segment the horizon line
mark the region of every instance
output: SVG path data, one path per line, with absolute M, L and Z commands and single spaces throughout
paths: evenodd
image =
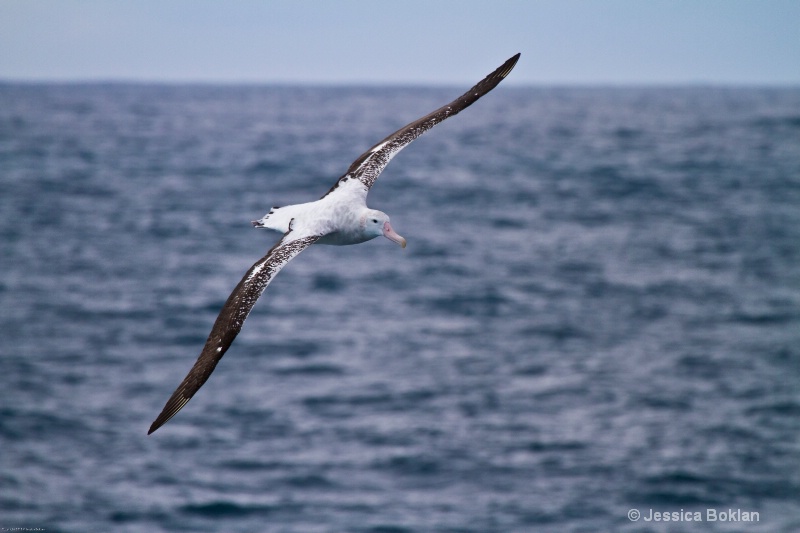
M 72 86 L 87 85 L 115 85 L 179 87 L 183 86 L 208 87 L 297 87 L 320 88 L 449 88 L 469 85 L 470 82 L 429 82 L 411 81 L 407 82 L 385 81 L 312 81 L 221 80 L 201 79 L 188 80 L 109 77 L 85 78 L 7 78 L 0 76 L 0 85 L 68 85 Z M 633 81 L 540 81 L 524 82 L 508 80 L 503 88 L 542 88 L 559 87 L 582 88 L 649 88 L 666 87 L 683 88 L 722 87 L 755 88 L 800 88 L 800 81 L 735 81 L 725 80 Z

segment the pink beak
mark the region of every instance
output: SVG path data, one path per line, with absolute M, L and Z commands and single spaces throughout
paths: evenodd
M 406 239 L 401 236 L 395 232 L 388 221 L 384 223 L 383 231 L 383 235 L 388 239 L 398 244 L 403 248 L 407 247 L 406 246 Z

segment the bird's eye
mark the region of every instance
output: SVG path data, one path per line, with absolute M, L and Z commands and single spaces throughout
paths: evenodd
M 373 224 L 374 223 L 378 223 L 378 220 L 376 219 L 372 219 Z

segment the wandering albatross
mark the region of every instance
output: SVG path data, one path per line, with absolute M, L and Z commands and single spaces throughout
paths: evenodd
M 193 396 L 207 380 L 240 331 L 253 306 L 278 272 L 293 258 L 312 244 L 350 245 L 360 243 L 383 236 L 405 248 L 406 240 L 394 231 L 386 214 L 366 207 L 367 194 L 389 161 L 401 150 L 429 129 L 466 108 L 497 86 L 511 71 L 520 57 L 519 52 L 461 96 L 444 106 L 396 131 L 372 147 L 355 160 L 347 171 L 321 199 L 306 203 L 273 208 L 262 218 L 252 222 L 255 227 L 273 230 L 283 234 L 282 238 L 260 259 L 247 272 L 227 299 L 214 324 L 203 348 L 193 367 L 174 392 L 149 429 L 148 434 L 152 433 L 172 418 Z

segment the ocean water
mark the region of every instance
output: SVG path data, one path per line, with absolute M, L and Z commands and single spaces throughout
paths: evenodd
M 250 266 L 278 237 L 249 225 L 271 207 L 319 198 L 362 151 L 392 131 L 459 95 L 461 88 L 246 87 L 4 84 L 0 97 L 0 527 L 66 532 L 506 532 L 683 531 L 800 532 L 800 88 L 500 88 L 422 137 L 395 158 L 369 195 L 370 206 L 386 211 L 409 244 L 405 251 L 383 239 L 352 247 L 314 246 L 295 259 L 271 285 L 209 381 L 179 415 L 150 437 L 146 430 L 194 361 L 225 298 Z M 653 512 L 677 513 L 679 523 L 646 519 Z M 708 521 L 708 508 L 730 519 Z M 684 521 L 695 510 L 703 521 Z

